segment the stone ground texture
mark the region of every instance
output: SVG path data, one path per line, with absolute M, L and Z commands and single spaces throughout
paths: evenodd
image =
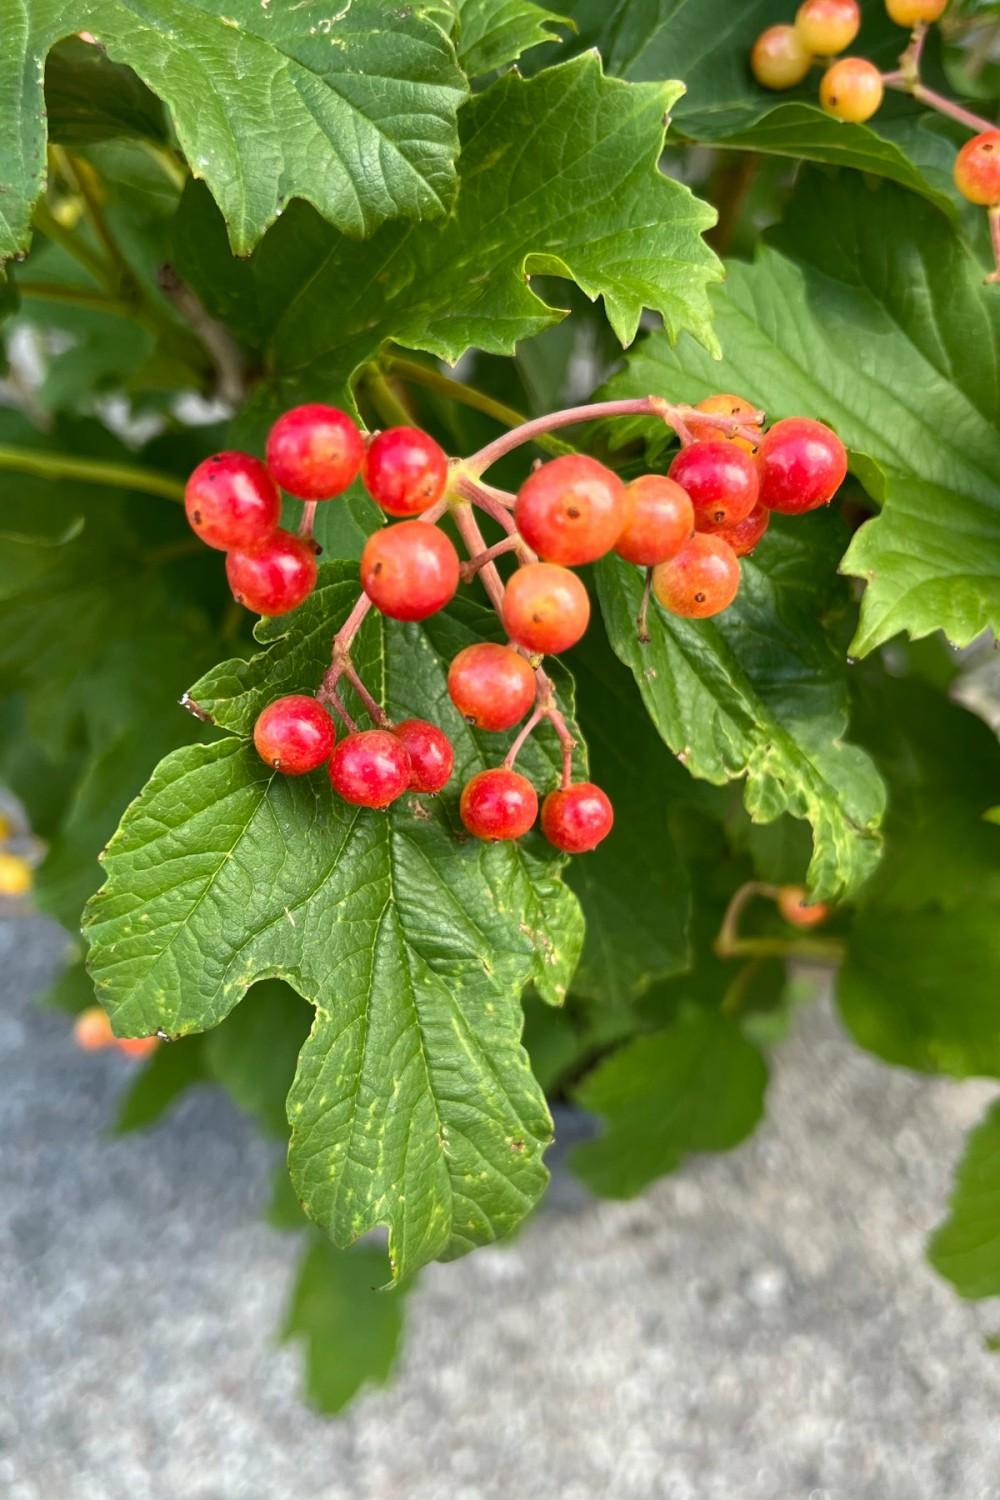
M 64 941 L 49 923 L 33 917 L 0 922 L 0 1287 L 0 1494 L 7 1500 L 606 1500 L 1000 1500 L 1000 1356 L 985 1352 L 984 1335 L 1000 1329 L 1000 1308 L 963 1305 L 922 1261 L 923 1238 L 942 1214 L 962 1136 L 996 1088 L 927 1080 L 884 1068 L 849 1046 L 827 1011 L 805 1011 L 775 1061 L 768 1120 L 751 1142 L 725 1158 L 699 1160 L 634 1202 L 591 1204 L 564 1182 L 549 1209 L 510 1247 L 431 1269 L 412 1301 L 406 1350 L 395 1386 L 363 1397 L 342 1420 L 322 1420 L 300 1404 L 298 1353 L 274 1345 L 294 1267 L 297 1241 L 262 1224 L 274 1154 L 218 1092 L 198 1089 L 159 1128 L 120 1139 L 103 1136 L 130 1068 L 119 1056 L 85 1056 L 72 1047 L 66 1016 L 39 1009 L 30 998 L 55 973 Z

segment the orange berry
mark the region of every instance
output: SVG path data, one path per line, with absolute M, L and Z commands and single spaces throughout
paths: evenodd
M 809 928 L 823 923 L 830 915 L 830 907 L 825 903 L 809 903 L 806 898 L 806 891 L 802 886 L 789 885 L 780 887 L 777 898 L 777 903 L 780 914 L 789 924 L 802 928 Z
M 735 417 L 746 417 L 748 426 L 760 429 L 760 424 L 750 420 L 757 409 L 748 401 L 737 395 L 722 393 L 710 397 L 698 403 L 696 409 L 703 412 Z M 750 453 L 756 452 L 756 444 L 740 436 L 727 433 L 720 428 L 710 424 L 697 422 L 692 424 L 699 439 L 721 439 L 732 443 Z
M 857 57 L 848 57 L 835 62 L 824 74 L 820 84 L 820 102 L 826 112 L 846 122 L 859 123 L 867 121 L 878 111 L 884 97 L 884 87 L 881 72 L 876 66 L 865 59 Z
M 808 74 L 812 61 L 811 56 L 802 43 L 793 25 L 776 25 L 768 28 L 758 36 L 751 52 L 750 65 L 755 78 L 763 87 L 777 91 L 789 89 L 800 83 Z
M 947 6 L 949 0 L 885 0 L 886 10 L 891 20 L 902 26 L 912 28 L 921 22 L 935 22 L 940 18 Z
M 110 1020 L 102 1007 L 96 1005 L 87 1008 L 78 1014 L 73 1027 L 73 1035 L 78 1046 L 85 1050 L 100 1050 L 114 1045 L 115 1040 Z
M 860 10 L 856 0 L 803 0 L 796 14 L 795 29 L 804 48 L 813 56 L 832 56 L 849 47 L 858 34 L 861 22 Z
M 116 1045 L 121 1052 L 132 1057 L 146 1057 L 160 1045 L 160 1040 L 156 1035 L 140 1038 L 123 1038 L 117 1039 Z
M 990 207 L 1000 204 L 1000 128 L 983 132 L 964 144 L 957 156 L 954 169 L 955 182 L 959 191 L 972 203 Z

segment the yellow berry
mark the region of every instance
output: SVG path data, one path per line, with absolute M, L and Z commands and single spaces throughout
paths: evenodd
M 33 883 L 32 867 L 22 857 L 8 853 L 0 853 L 0 897 L 21 897 L 31 890 Z
M 940 18 L 947 6 L 949 0 L 885 0 L 887 13 L 892 21 L 904 27 L 911 28 L 922 22 L 934 22 Z
M 806 77 L 811 65 L 811 57 L 802 44 L 793 25 L 776 25 L 767 29 L 757 38 L 751 53 L 751 69 L 758 83 L 771 90 L 784 90 L 794 87 Z
M 803 0 L 796 15 L 795 29 L 804 48 L 813 56 L 832 56 L 850 46 L 860 30 L 861 17 L 857 0 Z
M 824 74 L 820 86 L 820 102 L 826 112 L 844 121 L 860 123 L 869 119 L 877 112 L 882 102 L 884 90 L 881 72 L 876 66 L 862 58 L 850 57 L 835 62 Z

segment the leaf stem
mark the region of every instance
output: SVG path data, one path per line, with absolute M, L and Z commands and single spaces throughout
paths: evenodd
M 61 302 L 103 312 L 120 317 L 132 317 L 135 311 L 128 302 L 96 288 L 44 281 L 25 281 L 15 276 L 14 286 L 22 298 L 34 298 Z
M 25 473 L 47 479 L 70 479 L 157 495 L 182 504 L 184 497 L 184 486 L 181 481 L 167 474 L 134 466 L 81 457 L 52 454 L 43 450 L 24 449 L 0 444 L 0 469 Z
M 76 234 L 58 221 L 44 199 L 40 199 L 33 212 L 34 227 L 52 242 L 56 244 L 80 264 L 102 288 L 114 296 L 118 290 L 103 259 Z
M 647 645 L 651 639 L 648 626 L 648 616 L 652 593 L 653 575 L 653 567 L 647 567 L 645 571 L 645 582 L 639 610 L 636 618 L 637 636 L 640 645 Z
M 789 958 L 796 957 L 835 965 L 843 960 L 846 950 L 844 942 L 838 938 L 787 937 L 773 937 L 747 938 L 739 936 L 739 925 L 742 915 L 750 901 L 759 896 L 775 901 L 779 894 L 777 886 L 757 881 L 748 881 L 735 891 L 730 901 L 713 948 L 720 958 Z
M 364 378 L 364 387 L 381 422 L 388 426 L 412 426 L 412 418 L 410 413 L 394 392 L 390 383 L 376 363 L 366 367 Z
M 995 269 L 985 278 L 988 283 L 1000 283 L 1000 206 L 993 206 L 988 211 L 988 219 L 995 264 Z

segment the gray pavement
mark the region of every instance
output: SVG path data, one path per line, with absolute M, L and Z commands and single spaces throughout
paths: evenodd
M 961 1304 L 922 1262 L 922 1239 L 942 1213 L 960 1140 L 996 1088 L 924 1080 L 882 1068 L 847 1044 L 826 1011 L 806 1012 L 776 1060 L 768 1120 L 751 1142 L 725 1158 L 700 1160 L 631 1204 L 587 1204 L 565 1189 L 513 1246 L 431 1269 L 412 1303 L 406 1351 L 395 1386 L 363 1397 L 342 1420 L 322 1420 L 300 1404 L 297 1352 L 273 1346 L 294 1265 L 295 1241 L 260 1222 L 274 1154 L 218 1092 L 199 1088 L 157 1129 L 118 1140 L 102 1136 L 130 1069 L 118 1056 L 83 1056 L 71 1044 L 66 1017 L 33 1006 L 30 996 L 54 973 L 64 940 L 41 918 L 0 921 L 0 1497 L 12 1500 L 609 1500 L 1000 1500 L 1000 1356 L 985 1352 L 984 1335 L 1000 1330 L 1000 1309 Z

